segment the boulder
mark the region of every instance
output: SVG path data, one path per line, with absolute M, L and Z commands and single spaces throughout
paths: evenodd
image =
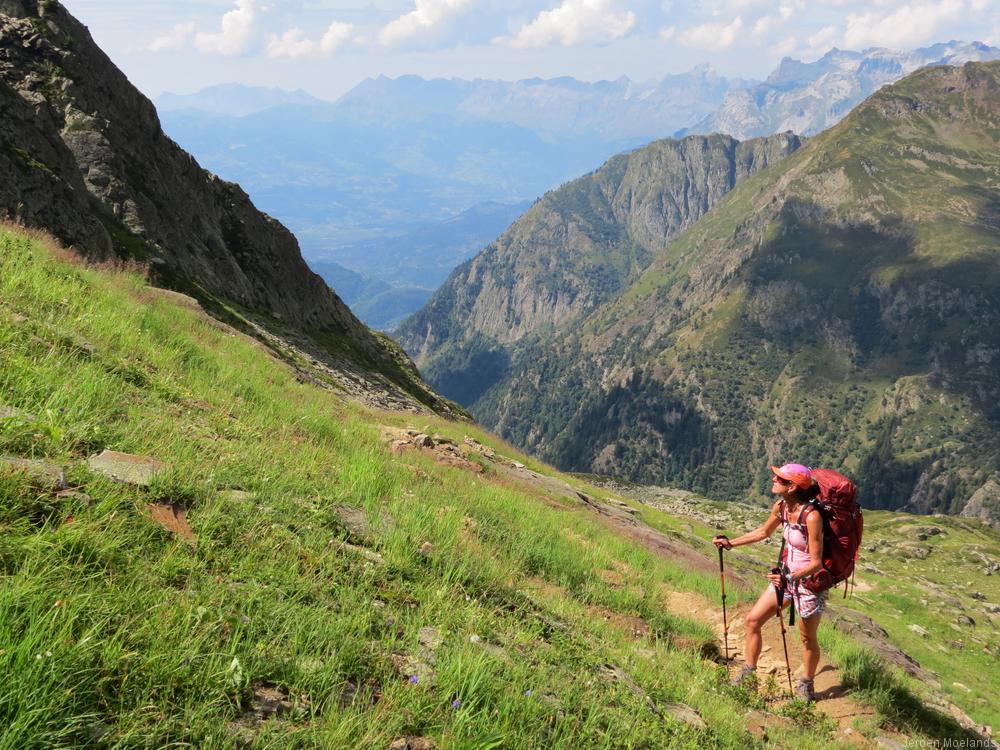
M 409 678 L 411 683 L 418 684 L 434 679 L 436 675 L 434 669 L 437 659 L 436 653 L 443 641 L 443 637 L 438 629 L 430 626 L 424 626 L 418 633 L 418 646 L 415 654 L 393 654 L 389 657 L 398 673 Z
M 437 747 L 433 740 L 425 737 L 410 736 L 398 737 L 390 743 L 387 750 L 433 750 Z
M 65 476 L 61 467 L 42 460 L 11 457 L 0 457 L 0 471 L 12 473 L 24 473 L 34 481 L 53 489 L 61 491 L 67 488 Z
M 154 503 L 148 506 L 151 517 L 168 531 L 183 540 L 190 543 L 197 543 L 197 538 L 187 521 L 185 511 L 182 507 L 175 504 Z
M 913 542 L 908 542 L 900 545 L 897 549 L 897 554 L 904 559 L 917 559 L 921 560 L 925 559 L 931 554 L 932 550 L 930 546 Z
M 474 634 L 469 637 L 469 642 L 478 646 L 488 653 L 505 661 L 509 661 L 509 658 L 505 650 L 501 647 L 484 641 L 480 636 Z
M 853 610 L 839 609 L 830 612 L 835 628 L 855 638 L 863 645 L 871 649 L 888 662 L 899 667 L 916 679 L 926 681 L 932 679 L 932 675 L 920 666 L 917 661 L 894 645 L 890 640 L 887 632 L 866 615 Z
M 361 540 L 366 540 L 370 538 L 371 534 L 371 525 L 369 521 L 367 512 L 363 509 L 346 505 L 338 504 L 330 508 L 334 514 L 347 531 L 353 536 Z
M 90 457 L 87 462 L 90 470 L 108 477 L 115 481 L 136 486 L 149 486 L 155 476 L 168 468 L 165 463 L 157 459 L 150 457 L 120 453 L 115 451 L 105 450 L 101 454 Z
M 706 729 L 707 725 L 698 712 L 693 708 L 685 704 L 677 703 L 665 703 L 660 706 L 664 714 L 668 715 L 679 722 L 683 723 L 698 729 Z

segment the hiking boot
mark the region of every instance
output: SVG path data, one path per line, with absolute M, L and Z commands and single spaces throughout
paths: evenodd
M 803 678 L 798 680 L 794 692 L 795 697 L 806 702 L 815 702 L 814 684 L 812 679 L 807 679 Z
M 756 666 L 744 664 L 737 674 L 732 678 L 731 683 L 734 686 L 746 686 L 751 682 L 757 679 Z

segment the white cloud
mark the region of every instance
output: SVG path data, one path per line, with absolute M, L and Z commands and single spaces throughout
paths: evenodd
M 286 30 L 282 35 L 271 34 L 267 44 L 267 55 L 272 58 L 280 58 L 284 57 L 293 58 L 307 56 L 315 54 L 318 43 L 306 37 L 304 31 L 298 27 Z
M 837 29 L 833 25 L 824 27 L 814 34 L 806 38 L 810 48 L 825 47 L 833 42 L 837 34 Z
M 395 46 L 429 34 L 447 20 L 461 11 L 470 4 L 470 0 L 415 0 L 415 9 L 387 24 L 379 33 L 379 41 L 386 46 Z
M 148 50 L 154 52 L 158 52 L 183 49 L 194 32 L 195 26 L 194 22 L 176 24 L 171 31 L 154 39 L 148 46 Z
M 724 0 L 711 12 L 715 16 L 731 16 L 735 13 L 741 15 L 747 11 L 762 10 L 773 6 L 773 0 Z
M 494 40 L 508 42 L 513 48 L 537 48 L 557 43 L 567 47 L 581 43 L 607 41 L 624 37 L 635 25 L 636 17 L 632 11 L 617 12 L 614 6 L 614 0 L 563 0 L 562 4 L 556 8 L 539 13 L 535 19 L 521 27 L 512 38 Z
M 963 16 L 964 0 L 942 0 L 938 2 L 922 2 L 907 4 L 884 16 L 875 13 L 849 14 L 847 20 L 847 28 L 844 35 L 844 46 L 851 49 L 859 49 L 872 46 L 906 47 L 930 40 L 939 26 L 943 23 L 959 19 Z
M 740 30 L 743 26 L 742 18 L 738 16 L 729 24 L 715 23 L 708 23 L 687 29 L 679 34 L 679 40 L 686 46 L 714 51 L 720 51 L 729 47 L 734 43 Z
M 796 11 L 804 8 L 804 4 L 803 0 L 787 0 L 780 4 L 777 15 L 765 15 L 758 18 L 755 22 L 751 32 L 753 36 L 758 37 L 766 36 L 769 32 L 778 27 L 783 25 L 792 19 Z
M 255 0 L 235 0 L 236 8 L 222 16 L 220 33 L 198 33 L 195 38 L 195 46 L 200 52 L 208 54 L 217 54 L 225 56 L 235 56 L 246 52 L 255 35 L 255 24 L 258 16 Z
M 797 49 L 798 43 L 796 37 L 792 36 L 778 43 L 771 48 L 771 52 L 775 55 L 781 57 L 785 57 L 790 55 Z
M 351 37 L 354 27 L 351 23 L 333 22 L 328 28 L 321 39 L 317 40 L 309 39 L 301 28 L 292 28 L 279 35 L 274 34 L 270 36 L 267 46 L 267 55 L 272 58 L 292 58 L 331 55 L 340 49 Z
M 667 41 L 671 39 L 675 36 L 676 32 L 676 26 L 670 26 L 664 28 L 660 30 L 659 35 L 662 40 Z
M 774 18 L 770 16 L 764 16 L 756 20 L 751 33 L 756 37 L 764 36 L 774 25 Z
M 821 54 L 827 52 L 833 44 L 838 32 L 833 25 L 824 27 L 812 35 L 807 38 L 808 48 L 810 55 Z

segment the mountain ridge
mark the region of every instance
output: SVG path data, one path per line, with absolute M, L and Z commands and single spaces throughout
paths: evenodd
M 664 140 L 612 159 L 595 172 L 545 195 L 499 239 L 454 272 L 425 307 L 398 328 L 395 335 L 431 380 L 460 379 L 465 372 L 483 365 L 490 373 L 477 387 L 485 389 L 504 369 L 509 345 L 540 330 L 561 327 L 613 297 L 638 276 L 661 246 L 699 218 L 736 183 L 799 147 L 800 141 L 792 133 L 744 142 L 723 136 L 690 136 L 682 140 Z
M 808 136 L 833 123 L 873 90 L 918 65 L 1000 55 L 1000 50 L 975 43 L 948 42 L 904 52 L 874 48 L 860 52 L 834 50 L 811 63 L 785 59 L 766 81 L 730 79 L 705 66 L 641 83 L 625 77 L 589 83 L 566 77 L 513 81 L 409 76 L 367 78 L 334 103 L 311 107 L 270 107 L 271 99 L 261 99 L 254 114 L 236 118 L 189 110 L 163 113 L 164 128 L 212 170 L 244 184 L 256 202 L 295 231 L 309 260 L 331 260 L 370 276 L 411 274 L 411 246 L 391 241 L 428 223 L 447 219 L 484 200 L 507 202 L 530 200 L 597 167 L 613 155 L 647 145 L 652 139 L 724 131 L 740 140 L 791 130 Z M 483 236 L 477 251 L 498 235 Z M 381 304 L 370 297 L 361 304 Z M 275 131 L 290 134 L 275 140 Z
M 864 499 L 871 506 L 958 513 L 969 507 L 982 517 L 1000 518 L 996 478 L 1000 463 L 996 403 L 1000 388 L 992 363 L 1000 346 L 993 333 L 1000 305 L 996 297 L 998 225 L 995 191 L 1000 182 L 995 105 L 1000 62 L 926 68 L 876 93 L 840 123 L 722 197 L 714 208 L 653 258 L 641 276 L 611 300 L 560 329 L 525 339 L 505 354 L 502 371 L 484 388 L 465 393 L 437 375 L 413 339 L 403 339 L 434 383 L 457 394 L 487 426 L 561 467 L 675 484 L 728 497 L 762 494 L 766 477 L 759 468 L 792 455 L 808 463 L 841 466 L 860 480 Z M 438 350 L 459 349 L 459 336 L 438 343 Z

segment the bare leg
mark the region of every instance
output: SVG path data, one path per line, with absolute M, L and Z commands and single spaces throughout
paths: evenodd
M 820 656 L 820 647 L 818 639 L 818 629 L 822 615 L 816 614 L 808 618 L 799 618 L 798 624 L 803 648 L 803 670 L 806 679 L 812 679 L 815 675 Z
M 762 646 L 761 628 L 768 619 L 776 616 L 777 604 L 775 592 L 769 587 L 760 596 L 745 618 L 746 633 L 745 650 L 745 659 L 747 664 L 756 667 Z M 787 598 L 784 604 L 787 606 Z

